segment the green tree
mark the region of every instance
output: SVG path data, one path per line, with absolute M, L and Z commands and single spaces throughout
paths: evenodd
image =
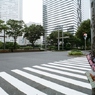
M 77 32 L 76 33 L 76 37 L 80 39 L 83 46 L 84 44 L 84 35 L 83 37 L 84 33 L 87 33 L 87 40 L 86 38 L 87 42 L 90 42 L 91 38 L 91 33 L 90 24 L 90 20 L 89 19 L 84 21 L 83 21 L 79 27 L 78 28 Z
M 75 47 L 73 46 L 78 44 L 76 43 L 80 43 L 78 41 L 80 40 L 74 36 L 72 36 L 74 35 L 68 32 L 63 32 L 64 40 L 64 48 L 67 49 L 69 44 L 69 49 Z M 53 31 L 49 36 L 47 39 L 48 41 L 49 46 L 50 45 L 57 46 L 58 44 L 58 31 Z M 59 39 L 61 43 L 62 41 L 62 31 L 60 29 L 59 34 L 59 38 L 61 39 Z M 64 38 L 68 36 L 70 38 Z
M 26 26 L 24 30 L 25 32 L 24 38 L 25 37 L 30 41 L 28 42 L 32 43 L 33 48 L 34 46 L 35 41 L 39 39 L 41 35 L 42 36 L 44 34 L 44 30 L 42 26 L 41 25 L 37 25 L 33 24 L 28 27 Z
M 9 26 L 9 29 L 7 33 L 9 36 L 9 37 L 13 37 L 14 39 L 14 50 L 16 47 L 16 43 L 17 37 L 22 35 L 23 30 L 25 26 L 25 24 L 21 19 L 20 21 L 16 20 L 11 20 L 11 19 L 7 21 L 7 25 Z
M 4 50 L 5 48 L 5 35 L 8 29 L 8 27 L 3 20 L 0 20 L 0 32 L 4 31 L 4 36 L 3 34 L 4 40 Z

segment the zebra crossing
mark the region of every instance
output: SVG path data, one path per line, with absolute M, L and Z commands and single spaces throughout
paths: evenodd
M 14 94 L 12 93 L 11 92 L 15 87 L 18 92 L 22 92 L 22 95 L 91 95 L 91 86 L 88 82 L 87 78 L 85 74 L 86 71 L 91 70 L 91 69 L 86 58 L 87 57 L 78 57 L 74 58 L 65 60 L 56 61 L 52 63 L 43 64 L 39 65 L 37 65 L 30 67 L 25 67 L 20 70 L 21 69 L 16 69 L 12 70 L 8 73 L 9 72 L 0 72 L 0 78 L 6 82 L 11 86 L 5 88 L 4 84 L 0 85 L 0 95 L 18 95 L 14 90 Z M 13 89 L 10 89 L 10 87 L 13 88 Z M 20 93 L 19 95 L 21 95 Z M 10 94 L 9 92 L 10 91 Z

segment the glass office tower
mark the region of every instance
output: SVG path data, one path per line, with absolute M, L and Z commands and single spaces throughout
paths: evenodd
M 0 19 L 1 19 L 5 21 L 10 20 L 8 19 L 22 20 L 22 0 L 0 0 Z
M 23 3 L 23 0 L 0 0 L 0 19 L 6 22 L 7 21 L 10 19 L 18 20 L 22 20 L 22 11 L 23 5 L 22 7 Z M 7 37 L 6 38 L 6 42 L 12 42 L 15 40 L 11 37 L 8 37 L 8 35 L 6 35 Z M 0 41 L 4 42 L 4 38 L 2 36 L 4 35 L 3 31 L 1 32 L 0 33 Z M 19 39 L 18 37 L 17 42 Z
M 52 31 L 54 31 L 58 29 L 63 29 L 64 32 L 68 32 L 67 31 L 71 33 L 75 33 L 77 29 L 78 25 L 79 26 L 81 22 L 81 0 L 43 0 L 43 26 L 45 30 L 45 36 L 49 35 Z

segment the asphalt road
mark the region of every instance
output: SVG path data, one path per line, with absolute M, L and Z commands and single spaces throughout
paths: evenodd
M 1 53 L 0 56 L 0 72 L 5 71 L 6 71 L 14 69 L 21 69 L 23 67 L 36 65 L 45 64 L 51 62 L 62 60 L 68 59 L 73 57 L 68 56 L 68 52 L 67 51 L 61 52 L 54 52 L 50 51 L 46 51 L 44 52 L 30 52 L 16 53 Z
M 70 95 L 72 94 L 70 93 L 75 93 L 71 95 L 92 95 L 91 94 L 91 89 L 90 84 L 89 84 L 85 74 L 86 71 L 90 70 L 90 67 L 85 57 L 76 57 L 68 56 L 68 52 L 67 51 L 59 52 L 45 51 L 43 52 L 32 52 L 14 53 L 1 53 L 0 56 L 0 95 L 2 94 L 3 95 Z M 53 63 L 56 61 L 60 62 L 59 64 Z M 63 62 L 59 60 L 61 60 L 66 60 Z M 65 63 L 64 64 L 64 65 L 61 64 Z M 30 71 L 31 69 L 33 71 Z M 68 65 L 66 64 L 69 63 Z M 29 68 L 30 70 L 28 70 Z M 75 59 L 72 59 L 73 58 Z M 70 60 L 67 60 L 68 59 Z M 47 64 L 48 63 L 50 64 Z

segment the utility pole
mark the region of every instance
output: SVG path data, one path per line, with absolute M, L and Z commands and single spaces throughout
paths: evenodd
M 62 26 L 62 51 L 64 48 L 64 37 L 63 28 L 63 24 Z
M 58 52 L 60 50 L 59 39 L 59 29 L 58 32 Z

